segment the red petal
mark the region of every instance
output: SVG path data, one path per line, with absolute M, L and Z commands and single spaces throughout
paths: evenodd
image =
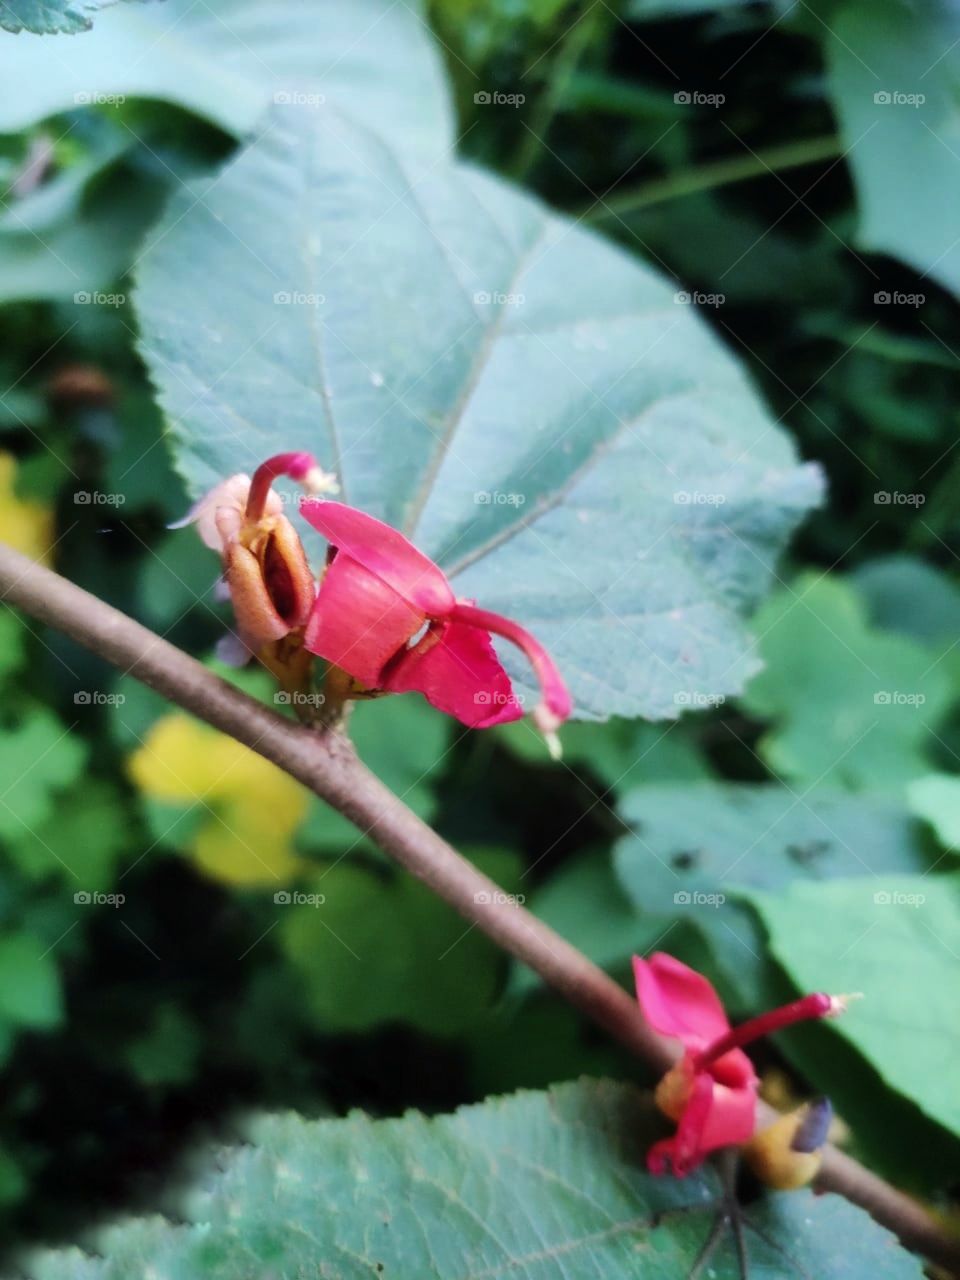
M 638 999 L 646 1021 L 660 1034 L 678 1038 L 690 1049 L 700 1049 L 729 1031 L 729 1022 L 717 993 L 706 978 L 666 953 L 654 953 L 648 961 L 634 955 L 633 964 Z
M 379 688 L 382 668 L 423 625 L 425 617 L 411 606 L 379 576 L 340 551 L 325 572 L 305 632 L 305 648 L 340 667 L 369 688 Z
M 523 709 L 513 692 L 510 680 L 497 658 L 488 634 L 474 627 L 456 623 L 448 623 L 438 641 L 429 636 L 399 659 L 388 675 L 384 687 L 394 693 L 420 691 L 433 706 L 473 728 L 484 728 L 522 718 Z
M 363 512 L 334 501 L 306 498 L 300 505 L 301 513 L 329 542 L 378 577 L 419 611 L 432 617 L 442 617 L 451 611 L 455 604 L 454 594 L 442 570 L 396 529 Z

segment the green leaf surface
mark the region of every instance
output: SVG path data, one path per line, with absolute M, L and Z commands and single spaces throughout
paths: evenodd
M 73 787 L 58 798 L 55 812 L 34 829 L 22 828 L 18 836 L 9 840 L 8 855 L 30 881 L 58 877 L 70 892 L 107 891 L 113 884 L 117 866 L 122 856 L 131 851 L 133 836 L 123 798 L 113 787 L 99 779 L 85 779 L 80 786 Z
M 960 777 L 947 774 L 931 774 L 915 780 L 908 788 L 908 801 L 912 812 L 932 825 L 940 842 L 949 849 L 960 849 Z
M 558 767 L 567 767 L 579 776 L 583 770 L 589 770 L 608 788 L 625 789 L 640 780 L 702 780 L 709 776 L 708 766 L 691 741 L 674 725 L 665 727 L 613 718 L 605 724 L 576 722 L 567 724 L 562 731 L 562 762 Z M 550 761 L 549 751 L 543 737 L 526 718 L 497 728 L 496 734 L 516 756 L 527 761 L 545 763 Z
M 128 295 L 115 284 L 131 264 L 142 239 L 161 208 L 162 185 L 129 176 L 80 212 L 40 234 L 19 228 L 16 223 L 0 234 L 0 303 L 39 299 L 63 301 L 84 312 L 89 308 L 124 309 Z M 0 37 L 0 59 L 6 41 Z
M 635 788 L 623 799 L 618 812 L 632 832 L 617 843 L 614 862 L 621 882 L 632 898 L 650 912 L 674 915 L 677 905 L 696 911 L 695 896 L 735 887 L 777 890 L 797 879 L 821 880 L 926 870 L 937 856 L 923 850 L 919 825 L 894 799 L 879 794 L 856 796 L 817 791 L 808 796 L 774 785 L 654 785 Z
M 642 954 L 654 946 L 665 932 L 665 923 L 659 915 L 645 913 L 627 896 L 615 877 L 608 852 L 598 849 L 592 849 L 562 866 L 545 884 L 534 892 L 527 906 L 541 919 L 600 966 L 609 969 L 626 968 L 633 953 Z M 526 966 L 516 963 L 510 989 L 522 993 L 538 988 L 543 980 Z
M 113 4 L 117 0 L 5 0 L 0 9 L 0 27 L 12 33 L 28 32 L 38 34 L 75 33 L 87 30 L 92 26 L 92 16 L 108 5 Z
M 960 165 L 957 158 L 960 135 L 960 21 L 956 7 L 945 0 L 934 0 L 918 8 L 904 0 L 876 0 L 868 8 L 856 0 L 845 0 L 820 28 L 829 70 L 829 87 L 840 121 L 857 190 L 860 218 L 858 241 L 864 249 L 901 258 L 924 276 L 930 275 L 954 292 L 960 289 L 960 252 L 954 211 L 960 201 Z M 904 192 L 904 176 L 909 175 L 909 192 Z
M 50 947 L 38 937 L 30 933 L 22 932 L 0 936 L 0 1019 L 26 1028 L 48 1029 L 60 1023 L 63 1011 L 59 976 L 56 965 L 50 954 Z
M 830 774 L 832 786 L 869 787 L 899 786 L 930 769 L 925 754 L 934 741 L 933 733 L 951 700 L 949 676 L 936 653 L 907 637 L 874 630 L 867 622 L 863 605 L 855 590 L 843 580 L 810 573 L 770 599 L 754 620 L 766 669 L 751 683 L 743 702 L 751 712 L 774 722 L 760 744 L 760 753 L 777 775 L 813 786 Z
M 56 790 L 74 782 L 83 766 L 86 753 L 81 741 L 55 716 L 44 708 L 30 710 L 19 723 L 0 734 L 0 777 L 4 779 L 0 797 L 0 837 L 17 840 L 52 815 Z
M 579 716 L 674 717 L 693 694 L 736 691 L 756 666 L 746 651 L 741 616 L 763 593 L 782 540 L 819 492 L 817 472 L 797 466 L 791 447 L 760 406 L 738 366 L 668 283 L 621 251 L 489 177 L 466 167 L 436 169 L 417 181 L 385 144 L 330 111 L 275 113 L 265 132 L 207 189 L 176 197 L 141 268 L 139 294 L 145 356 L 171 424 L 179 466 L 196 491 L 283 448 L 309 448 L 340 476 L 345 500 L 401 527 L 449 572 L 458 593 L 520 619 L 548 645 L 572 686 Z
M 345 860 L 314 871 L 304 882 L 301 892 L 317 900 L 300 905 L 293 894 L 290 901 L 274 899 L 282 948 L 304 979 L 306 998 L 319 1025 L 326 1030 L 358 1031 L 394 1022 L 405 1022 L 431 1034 L 452 1035 L 467 1029 L 491 1006 L 501 984 L 502 954 L 478 930 L 436 897 L 428 888 L 404 873 L 368 869 Z M 508 892 L 514 888 L 519 869 L 515 856 L 497 851 L 478 851 L 473 861 Z
M 960 1097 L 956 1085 L 956 1063 L 960 1054 L 960 960 L 955 947 L 960 931 L 960 874 L 934 876 L 885 876 L 870 880 L 839 880 L 821 884 L 796 882 L 780 895 L 757 893 L 751 895 L 769 933 L 771 948 L 799 989 L 860 992 L 864 995 L 830 1029 L 850 1041 L 873 1065 L 887 1083 L 914 1101 L 927 1115 L 955 1133 L 960 1133 Z
M 366 123 L 384 128 L 401 143 L 431 159 L 448 152 L 452 144 L 452 117 L 439 59 L 415 0 L 399 4 L 384 0 L 322 0 L 269 2 L 265 0 L 166 0 L 162 3 L 117 6 L 102 14 L 94 29 L 66 45 L 25 34 L 14 40 L 0 40 L 0 82 L 5 86 L 0 109 L 0 132 L 15 132 L 46 116 L 89 104 L 115 106 L 126 97 L 157 99 L 188 109 L 240 137 L 252 130 L 267 106 L 276 101 L 282 112 L 313 111 L 317 103 L 328 98 Z
M 875 558 L 858 569 L 851 578 L 866 605 L 871 625 L 906 635 L 921 642 L 939 646 L 937 653 L 949 651 L 960 632 L 960 588 L 944 571 L 915 556 L 901 554 Z
M 673 1280 L 689 1274 L 712 1227 L 716 1181 L 709 1171 L 681 1180 L 653 1177 L 643 1171 L 643 1150 L 662 1128 L 648 1099 L 625 1086 L 586 1080 L 540 1093 L 521 1093 L 430 1119 L 413 1111 L 401 1119 L 375 1121 L 358 1112 L 346 1119 L 307 1122 L 294 1115 L 263 1118 L 253 1127 L 253 1144 L 227 1153 L 187 1202 L 183 1226 L 157 1218 L 132 1221 L 96 1234 L 97 1258 L 73 1250 L 36 1255 L 25 1267 L 32 1280 L 128 1280 L 135 1275 L 237 1280 L 319 1276 L 350 1280 L 380 1276 L 402 1280 L 573 1280 L 588 1276 Z M 748 1209 L 746 1237 L 753 1276 L 839 1280 L 920 1280 L 921 1266 L 861 1210 L 838 1197 L 816 1198 L 806 1191 L 762 1199 Z M 738 1280 L 740 1273 L 732 1242 L 727 1234 L 709 1264 L 712 1280 Z
M 704 785 L 654 785 L 635 788 L 626 795 L 617 810 L 631 832 L 616 843 L 613 861 L 620 885 L 637 909 L 660 921 L 662 933 L 667 919 L 696 927 L 709 941 L 716 966 L 740 1005 L 753 1011 L 778 999 L 768 962 L 763 931 L 752 908 L 742 900 L 745 889 L 777 890 L 796 881 L 926 871 L 937 855 L 924 849 L 919 826 L 897 802 L 879 795 L 852 796 L 819 791 L 805 797 L 787 788 L 770 785 Z M 674 938 L 664 942 L 671 951 Z

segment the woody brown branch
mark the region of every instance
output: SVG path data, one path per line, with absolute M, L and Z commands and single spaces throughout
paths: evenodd
M 678 1047 L 648 1028 L 634 999 L 594 963 L 509 897 L 422 821 L 359 760 L 348 738 L 332 730 L 319 732 L 291 722 L 224 682 L 196 661 L 142 625 L 48 569 L 0 543 L 0 600 L 65 634 L 214 727 L 240 741 L 288 773 L 367 833 L 382 849 L 506 951 L 536 971 L 542 979 L 656 1071 L 661 1073 L 678 1058 Z M 906 1245 L 947 1267 L 960 1271 L 960 1241 L 950 1237 L 919 1204 L 835 1148 L 827 1148 L 816 1188 L 834 1192 L 867 1210 Z M 770 1109 L 762 1106 L 762 1121 L 775 1118 Z

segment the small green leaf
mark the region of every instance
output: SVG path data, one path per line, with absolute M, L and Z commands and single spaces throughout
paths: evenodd
M 56 812 L 33 830 L 23 829 L 18 838 L 11 839 L 8 846 L 9 854 L 24 876 L 32 880 L 58 876 L 70 891 L 107 891 L 113 883 L 117 866 L 123 854 L 129 850 L 132 833 L 124 799 L 113 787 L 99 779 L 91 779 L 58 797 Z
M 871 629 L 856 591 L 840 579 L 808 574 L 767 602 L 754 620 L 766 669 L 752 681 L 743 701 L 749 711 L 772 720 L 774 725 L 761 741 L 760 752 L 777 775 L 815 785 L 830 774 L 833 784 L 855 788 L 899 786 L 930 769 L 925 753 L 934 741 L 933 733 L 951 700 L 950 680 L 935 654 L 910 638 Z
M 310 905 L 297 905 L 296 895 L 275 897 L 282 947 L 304 978 L 305 995 L 320 1026 L 330 1030 L 360 1030 L 400 1020 L 432 1034 L 453 1035 L 463 1030 L 492 1005 L 502 978 L 501 954 L 483 935 L 407 873 L 374 871 L 343 860 L 315 872 L 303 886 L 303 893 L 318 896 Z M 509 888 L 519 873 L 514 856 L 491 850 L 474 856 L 478 865 Z
M 624 1086 L 587 1080 L 539 1093 L 521 1093 L 431 1119 L 413 1111 L 400 1119 L 374 1121 L 359 1112 L 346 1119 L 307 1122 L 295 1115 L 263 1118 L 253 1126 L 252 1144 L 224 1154 L 187 1202 L 177 1225 L 158 1218 L 135 1220 L 95 1233 L 96 1257 L 73 1250 L 42 1252 L 24 1262 L 29 1280 L 125 1280 L 146 1275 L 232 1280 L 331 1276 L 339 1280 L 495 1280 L 542 1280 L 594 1276 L 671 1280 L 690 1274 L 714 1221 L 719 1187 L 709 1168 L 683 1180 L 654 1177 L 643 1171 L 644 1149 L 664 1130 L 649 1099 Z M 823 1280 L 922 1280 L 922 1266 L 864 1212 L 841 1198 L 802 1192 L 761 1198 L 746 1210 L 746 1242 L 752 1275 Z M 741 1274 L 729 1227 L 709 1264 L 712 1280 L 738 1280 Z
M 84 763 L 86 751 L 80 739 L 50 712 L 42 708 L 32 708 L 19 724 L 0 734 L 0 776 L 4 781 L 0 796 L 0 837 L 16 840 L 49 817 L 54 809 L 56 790 L 75 781 Z

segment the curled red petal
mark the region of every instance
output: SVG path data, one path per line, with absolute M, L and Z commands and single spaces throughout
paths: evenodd
M 301 501 L 300 510 L 307 521 L 323 535 L 330 544 L 377 576 L 413 607 L 431 618 L 442 618 L 453 610 L 455 603 L 454 593 L 441 569 L 397 530 L 366 513 L 334 501 L 308 498 Z
M 400 651 L 424 624 L 425 617 L 379 576 L 341 550 L 325 572 L 306 627 L 304 643 L 307 650 L 338 666 L 369 688 L 380 689 L 383 666 Z
M 442 624 L 439 635 L 428 635 L 417 645 L 403 653 L 390 667 L 383 688 L 396 693 L 415 691 L 422 693 L 433 706 L 473 728 L 484 728 L 518 719 L 523 715 L 523 707 L 513 692 L 510 680 L 495 654 L 489 635 L 474 627 L 454 622 Z

